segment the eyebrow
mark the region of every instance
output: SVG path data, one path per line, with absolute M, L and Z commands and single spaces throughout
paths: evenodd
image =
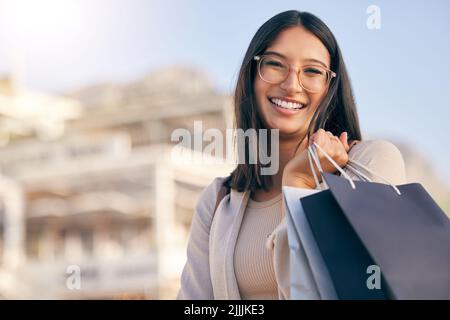
M 311 58 L 307 58 L 309 59 L 305 59 L 305 61 L 314 62 L 321 64 L 323 66 L 328 69 L 328 68 L 325 63 L 317 59 Z M 273 51 L 267 51 L 263 53 L 266 54 L 272 54 L 278 56 L 282 58 L 287 59 L 287 57 L 280 53 Z

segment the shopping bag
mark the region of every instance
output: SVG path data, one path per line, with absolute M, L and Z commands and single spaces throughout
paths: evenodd
M 334 287 L 334 286 L 308 223 L 301 204 L 298 199 L 318 192 L 321 190 L 309 189 L 303 189 L 284 186 L 283 190 L 286 212 L 286 219 L 288 239 L 288 243 L 290 251 L 290 298 L 296 300 L 338 299 Z
M 328 189 L 299 199 L 310 228 L 339 299 L 450 299 L 450 220 L 421 185 L 416 182 L 397 186 L 372 182 L 359 169 L 377 175 L 355 161 L 348 166 L 363 177 L 365 181 L 352 181 L 349 177 L 316 143 L 308 148 L 309 154 L 315 162 Z M 322 172 L 317 158 L 317 149 L 335 165 L 341 176 Z M 379 273 L 378 284 L 370 283 L 377 270 Z

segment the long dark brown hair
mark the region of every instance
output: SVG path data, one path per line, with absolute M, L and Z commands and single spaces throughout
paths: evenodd
M 349 140 L 362 140 L 358 118 L 350 81 L 342 56 L 340 49 L 334 36 L 328 27 L 317 17 L 310 13 L 291 10 L 277 14 L 266 22 L 259 28 L 251 41 L 241 65 L 234 95 L 235 121 L 235 128 L 239 128 L 245 131 L 252 128 L 257 130 L 265 127 L 256 107 L 256 103 L 253 86 L 257 68 L 256 61 L 253 60 L 254 56 L 262 54 L 283 30 L 296 26 L 301 26 L 318 37 L 330 54 L 331 60 L 331 68 L 337 75 L 331 82 L 326 95 L 322 100 L 314 114 L 308 127 L 307 136 L 309 142 L 310 135 L 321 128 L 338 136 L 342 131 L 347 131 Z M 226 185 L 241 192 L 248 190 L 254 191 L 262 189 L 268 191 L 272 185 L 272 175 L 261 175 L 261 165 L 258 160 L 256 164 L 248 164 L 249 143 L 245 140 L 245 164 L 239 164 L 226 181 Z

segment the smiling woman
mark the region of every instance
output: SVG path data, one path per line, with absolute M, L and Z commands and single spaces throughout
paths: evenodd
M 281 13 L 271 18 L 258 29 L 248 48 L 241 66 L 234 96 L 236 128 L 246 131 L 252 129 L 274 129 L 279 131 L 279 141 L 270 144 L 271 152 L 276 149 L 279 156 L 279 171 L 269 175 L 261 174 L 262 163 L 239 163 L 229 177 L 217 178 L 202 194 L 197 204 L 193 218 L 187 256 L 187 262 L 182 275 L 179 299 L 273 299 L 290 297 L 289 252 L 282 187 L 295 186 L 307 193 L 323 184 L 316 180 L 308 162 L 308 145 L 314 142 L 348 175 L 353 175 L 346 166 L 349 159 L 355 160 L 395 184 L 405 183 L 403 158 L 395 146 L 385 142 L 360 142 L 357 147 L 350 150 L 353 144 L 349 140 L 361 140 L 360 128 L 349 78 L 340 49 L 334 36 L 327 26 L 317 17 L 309 13 L 292 10 Z M 321 154 L 318 160 L 324 172 L 335 173 L 338 169 Z M 255 148 L 246 142 L 242 152 L 246 160 Z M 314 287 L 307 288 L 306 297 L 320 298 Z M 311 272 L 306 271 L 298 277 L 309 279 Z M 375 182 L 377 177 L 369 176 Z

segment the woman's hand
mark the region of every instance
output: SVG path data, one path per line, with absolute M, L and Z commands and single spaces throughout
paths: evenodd
M 311 170 L 308 158 L 308 151 L 306 146 L 307 140 L 306 138 L 296 155 L 286 164 L 283 172 L 282 185 L 313 189 L 316 187 L 312 171 Z M 340 167 L 344 167 L 348 161 L 348 152 L 350 149 L 348 142 L 348 137 L 346 132 L 341 133 L 339 137 L 333 135 L 331 132 L 320 129 L 311 136 L 310 143 L 316 142 Z M 337 170 L 323 154 L 320 150 L 317 149 L 317 153 L 321 165 L 324 172 L 334 173 Z M 317 176 L 320 182 L 321 177 L 314 163 L 314 167 Z M 354 146 L 354 141 L 352 141 L 351 146 Z

